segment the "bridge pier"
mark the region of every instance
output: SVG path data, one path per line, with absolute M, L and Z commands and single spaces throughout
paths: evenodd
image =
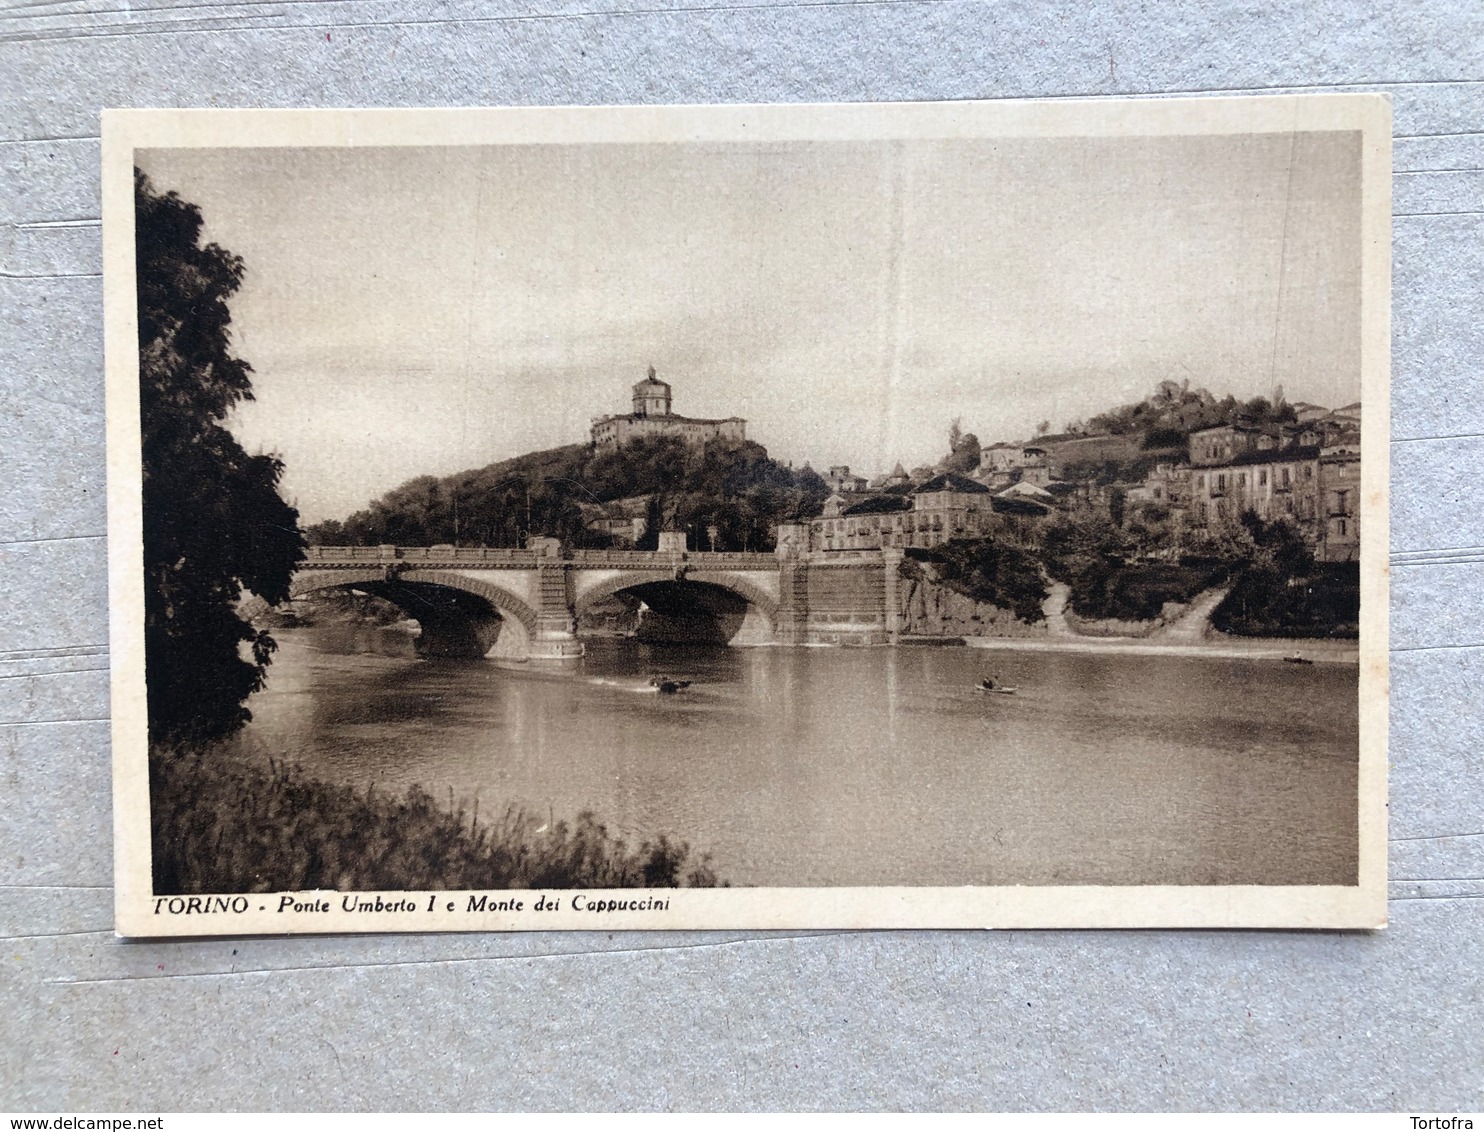
M 538 628 L 529 645 L 529 658 L 535 660 L 577 660 L 583 656 L 585 648 L 575 633 L 575 621 L 567 619 L 538 622 Z
M 568 566 L 560 561 L 538 560 L 536 571 L 537 616 L 535 630 L 529 643 L 530 658 L 534 660 L 576 661 L 584 654 L 584 646 L 577 636 L 571 580 Z
M 783 645 L 799 645 L 808 643 L 809 596 L 809 572 L 807 562 L 798 557 L 780 557 L 779 585 L 780 597 L 776 628 L 777 641 Z
M 887 644 L 894 645 L 899 643 L 902 630 L 902 609 L 900 587 L 900 565 L 905 556 L 900 548 L 884 548 L 882 552 L 884 568 L 883 582 L 884 586 L 883 598 L 884 624 Z

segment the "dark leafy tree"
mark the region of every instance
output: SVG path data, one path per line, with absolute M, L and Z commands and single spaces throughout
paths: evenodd
M 353 545 L 352 541 L 347 534 L 344 524 L 337 520 L 324 520 L 307 528 L 305 532 L 307 538 L 315 545 L 332 546 Z
M 659 536 L 664 527 L 665 509 L 663 497 L 658 493 L 649 498 L 646 508 L 644 533 L 636 542 L 637 549 L 653 551 L 658 548 Z
M 304 552 L 297 514 L 277 493 L 283 464 L 273 455 L 249 455 L 222 424 L 236 403 L 252 398 L 249 364 L 231 353 L 229 299 L 242 284 L 243 261 L 215 244 L 201 245 L 201 211 L 172 192 L 161 195 L 136 169 L 136 258 L 140 362 L 146 677 L 150 739 L 157 744 L 199 743 L 231 733 L 250 718 L 244 701 L 261 686 L 276 643 L 237 614 L 237 605 L 245 588 L 273 605 L 288 598 L 291 575 Z
M 981 447 L 980 441 L 974 433 L 961 434 L 943 464 L 944 470 L 961 474 L 966 474 L 979 467 Z
M 826 481 L 806 463 L 803 468 L 794 473 L 794 480 L 801 493 L 815 502 L 810 516 L 819 514 L 820 508 L 819 504 L 830 495 L 830 491 Z
M 1021 620 L 1034 623 L 1043 619 L 1042 605 L 1047 595 L 1039 564 L 1034 554 L 1019 546 L 996 539 L 964 540 L 955 539 L 920 556 L 938 564 L 938 577 L 950 587 L 977 600 L 991 603 L 1010 610 Z
M 1247 565 L 1212 617 L 1212 624 L 1221 631 L 1244 635 L 1302 637 L 1354 637 L 1358 635 L 1359 609 L 1359 572 L 1357 563 L 1317 563 L 1302 535 L 1285 520 L 1266 521 L 1248 512 L 1239 520 L 1252 548 Z

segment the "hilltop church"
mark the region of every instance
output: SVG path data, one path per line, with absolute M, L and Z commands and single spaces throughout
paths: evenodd
M 619 447 L 637 438 L 655 436 L 677 436 L 691 446 L 701 447 L 709 440 L 719 438 L 738 443 L 744 441 L 746 421 L 742 418 L 708 419 L 689 418 L 672 414 L 671 385 L 657 379 L 653 365 L 646 378 L 632 387 L 632 412 L 624 415 L 599 417 L 593 421 L 590 442 L 599 449 Z

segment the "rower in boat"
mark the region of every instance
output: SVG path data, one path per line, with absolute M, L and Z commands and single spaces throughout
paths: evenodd
M 979 693 L 1008 695 L 1016 693 L 1016 688 L 1003 685 L 991 676 L 982 679 L 975 689 Z

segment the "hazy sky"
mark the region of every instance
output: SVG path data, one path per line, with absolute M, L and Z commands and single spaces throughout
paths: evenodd
M 1282 384 L 1289 398 L 1336 406 L 1360 398 L 1360 135 L 1327 133 L 1179 137 L 342 149 L 150 150 L 137 159 L 156 184 L 202 206 L 207 236 L 245 259 L 247 280 L 233 303 L 235 350 L 254 365 L 257 398 L 234 422 L 248 449 L 276 451 L 286 460 L 285 490 L 309 522 L 344 515 L 414 475 L 458 471 L 538 448 L 585 441 L 592 416 L 629 411 L 629 389 L 651 365 L 674 387 L 674 411 L 703 418 L 739 415 L 775 458 L 872 473 L 938 459 L 954 416 L 985 442 L 1026 437 L 1043 418 L 1055 427 L 1144 395 L 1165 378 L 1249 398 Z

